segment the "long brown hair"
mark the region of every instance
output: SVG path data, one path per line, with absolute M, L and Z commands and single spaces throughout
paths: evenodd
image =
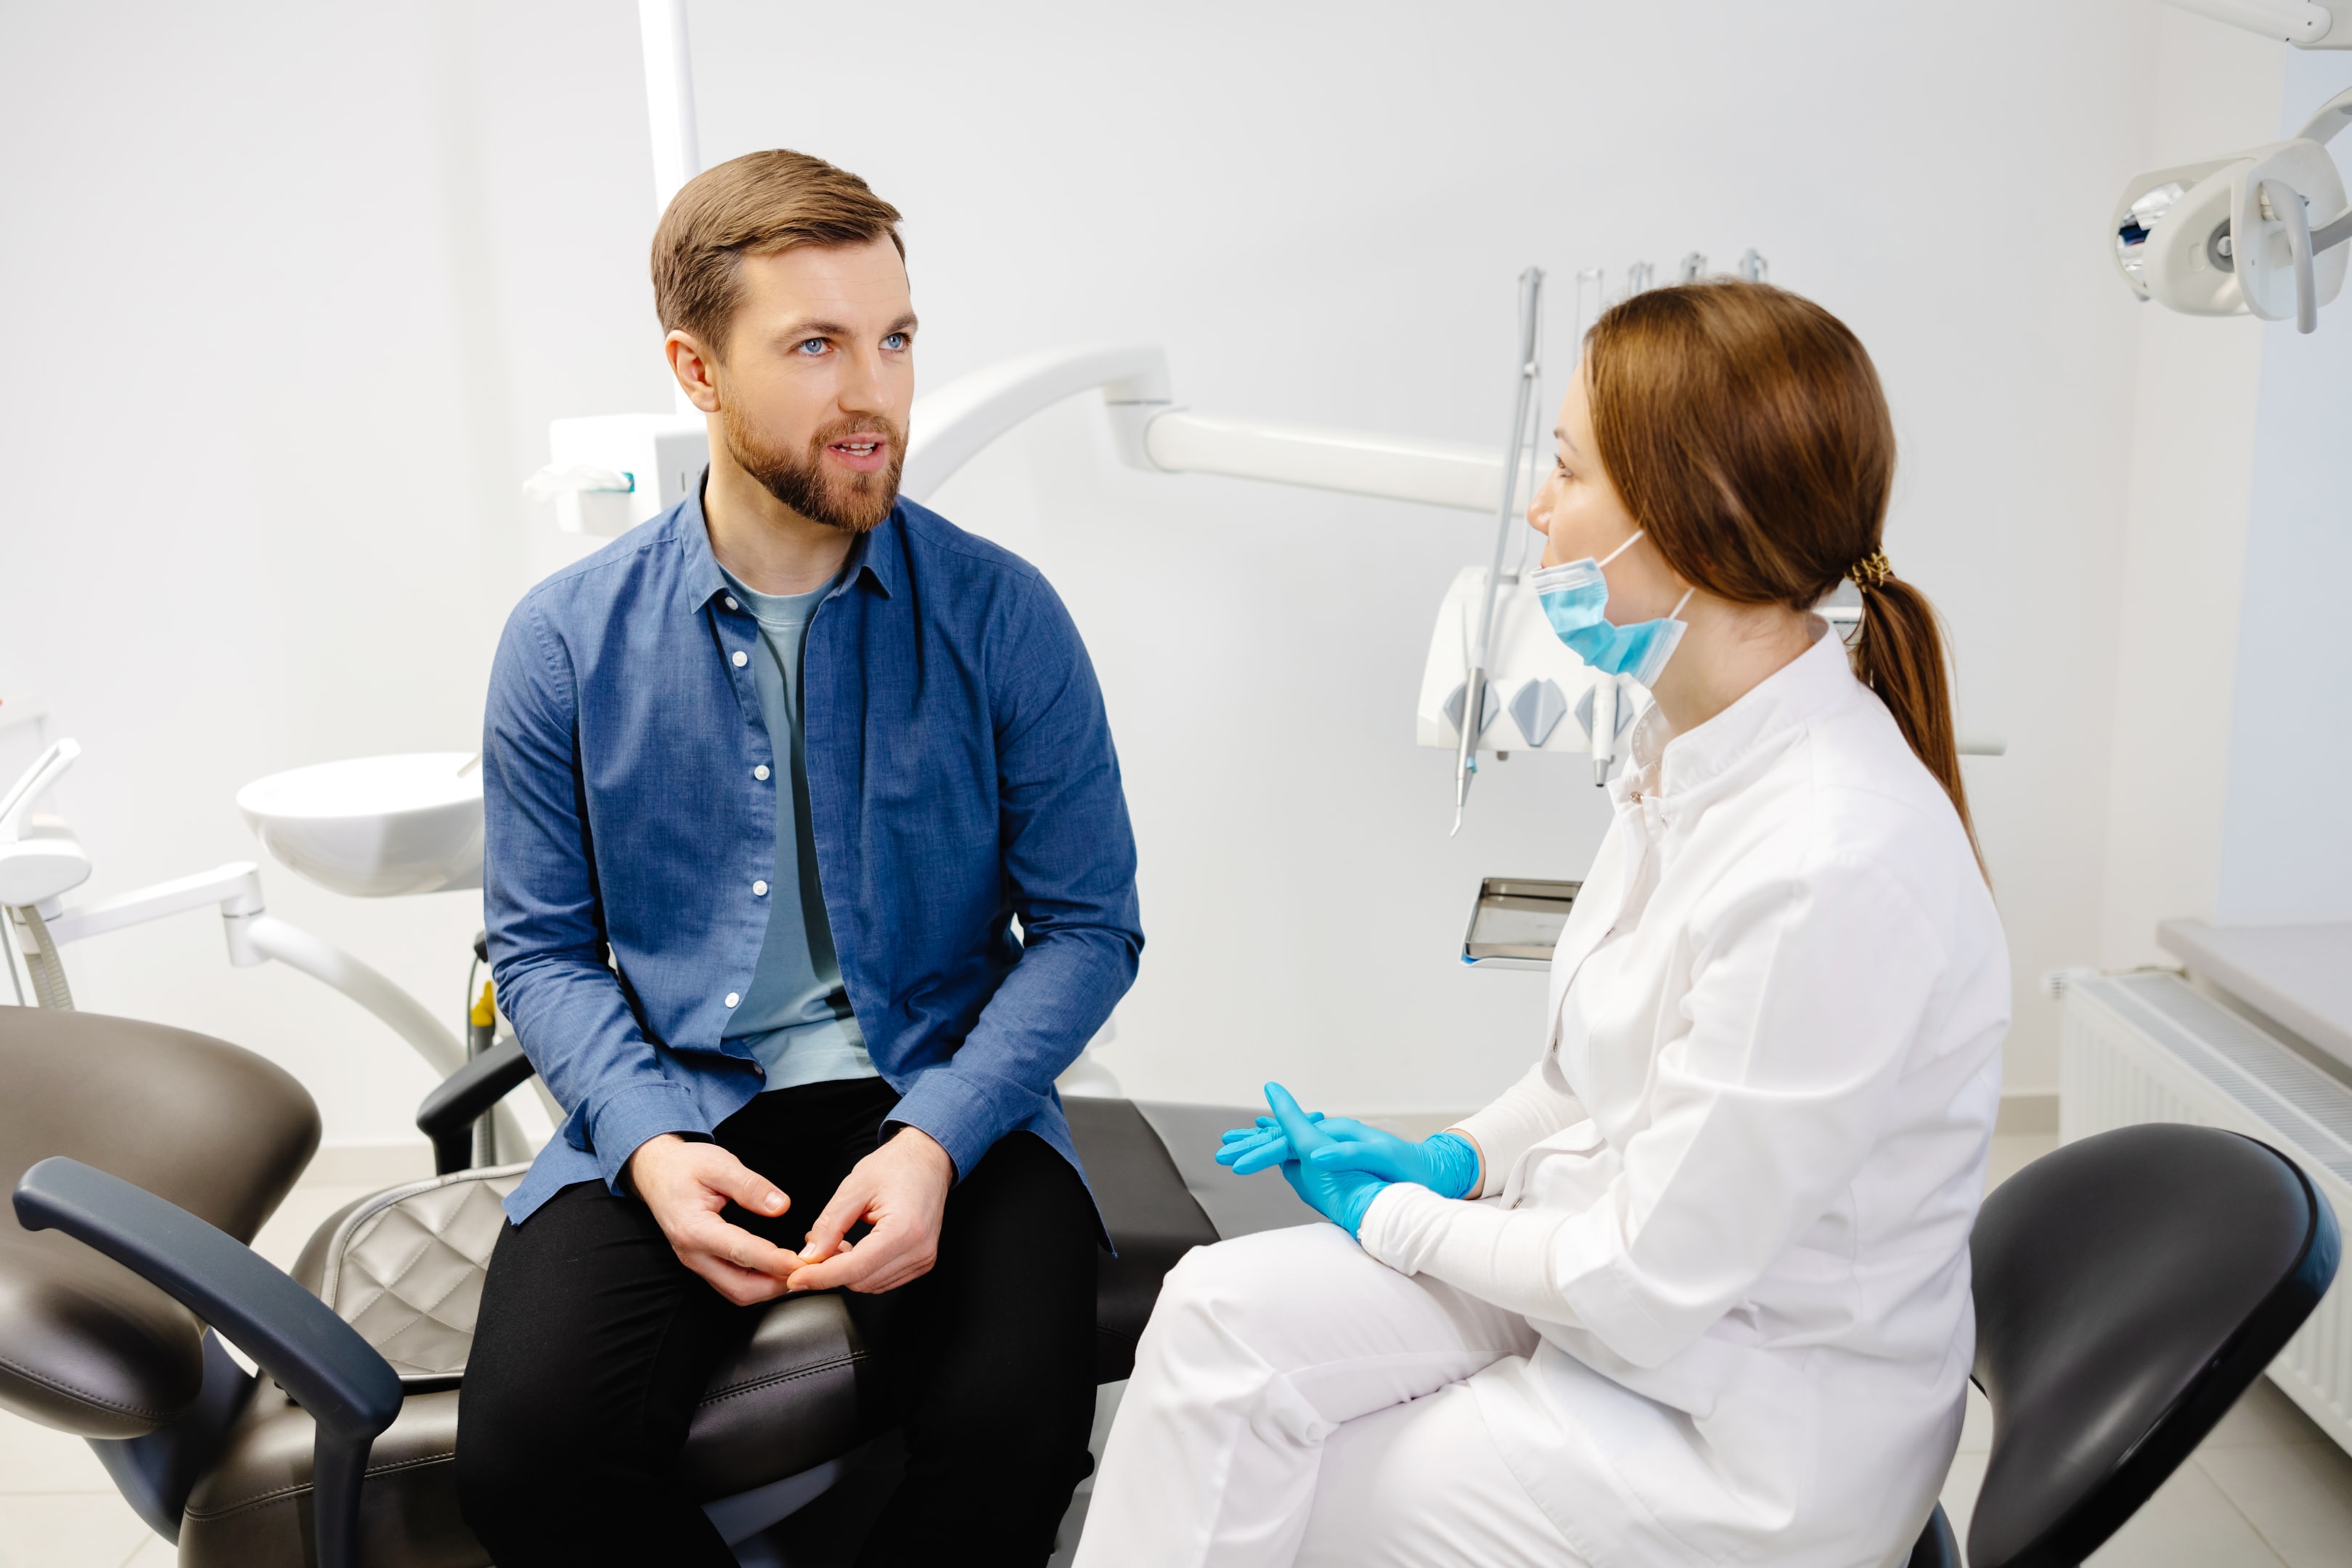
M 1635 293 L 1602 314 L 1586 337 L 1583 363 L 1600 460 L 1633 514 L 1670 565 L 1687 582 L 1729 602 L 1810 610 L 1848 577 L 1859 585 L 1863 606 L 1860 633 L 1850 652 L 1856 676 L 1885 702 L 1912 750 L 1946 791 L 1974 846 L 1975 833 L 1958 763 L 1940 620 L 1923 594 L 1890 572 L 1881 543 L 1896 456 L 1892 419 L 1872 361 L 1851 330 L 1817 304 L 1769 285 L 1724 279 Z

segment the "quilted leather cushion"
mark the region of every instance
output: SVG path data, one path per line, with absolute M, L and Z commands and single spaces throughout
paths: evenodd
M 457 1386 L 461 1380 L 474 1332 L 486 1268 L 506 1221 L 501 1201 L 520 1183 L 527 1164 L 469 1171 L 385 1190 L 348 1208 L 330 1223 L 316 1278 L 304 1280 L 394 1366 L 410 1393 Z
M 488 1259 L 506 1222 L 501 1201 L 520 1183 L 526 1164 L 463 1172 L 386 1190 L 350 1206 L 324 1226 L 295 1273 L 389 1361 L 411 1392 L 457 1387 L 463 1378 Z M 1101 1256 L 1098 1266 L 1097 1381 L 1124 1379 L 1164 1274 L 1192 1247 L 1213 1243 L 1220 1236 L 1150 1116 L 1191 1118 L 1178 1149 L 1202 1164 L 1217 1144 L 1213 1131 L 1247 1113 L 1206 1108 L 1139 1108 L 1125 1100 L 1073 1098 L 1066 1106 L 1072 1131 L 1118 1252 Z M 1278 1201 L 1288 1224 L 1315 1218 L 1278 1179 L 1247 1184 L 1246 1197 Z M 1236 1190 L 1246 1184 L 1210 1163 L 1206 1167 Z

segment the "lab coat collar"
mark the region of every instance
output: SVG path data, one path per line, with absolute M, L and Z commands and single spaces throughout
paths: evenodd
M 687 559 L 681 581 L 688 604 L 698 613 L 726 588 L 725 580 L 709 542 L 707 520 L 701 502 L 702 483 L 696 484 L 676 510 L 675 533 Z M 886 597 L 894 596 L 896 548 L 877 548 L 884 533 L 903 526 L 906 502 L 902 497 L 881 524 L 856 538 L 844 568 L 827 598 L 837 596 L 851 583 L 870 582 Z
M 1680 813 L 1699 809 L 1747 774 L 1747 764 L 1778 753 L 1810 723 L 1852 696 L 1858 687 L 1843 644 L 1825 621 L 1816 616 L 1810 619 L 1811 647 L 1712 718 L 1686 733 L 1676 734 L 1654 702 L 1630 737 L 1629 765 L 1610 788 L 1620 808 L 1638 803 L 1645 815 L 1669 819 Z

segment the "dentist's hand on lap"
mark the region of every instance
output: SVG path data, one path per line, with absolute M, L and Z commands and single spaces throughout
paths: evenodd
M 1372 1200 L 1391 1183 L 1373 1174 L 1317 1163 L 1316 1153 L 1335 1146 L 1335 1141 L 1298 1104 L 1283 1086 L 1271 1082 L 1265 1087 L 1268 1104 L 1292 1152 L 1298 1157 L 1283 1162 L 1280 1171 L 1301 1198 L 1351 1236 L 1356 1236 Z
M 956 1175 L 952 1160 L 937 1142 L 919 1130 L 908 1126 L 858 1163 L 813 1224 L 787 1287 L 794 1292 L 843 1287 L 863 1293 L 881 1293 L 929 1273 L 936 1259 L 945 1201 Z M 873 1228 L 854 1245 L 845 1242 L 847 1232 L 863 1221 Z
M 730 1301 L 745 1306 L 784 1294 L 787 1278 L 803 1259 L 724 1219 L 721 1213 L 730 1202 L 751 1212 L 772 1217 L 785 1214 L 791 1203 L 772 1181 L 750 1170 L 733 1154 L 718 1144 L 666 1133 L 650 1140 L 633 1152 L 626 1165 L 626 1182 L 653 1215 L 680 1261 Z

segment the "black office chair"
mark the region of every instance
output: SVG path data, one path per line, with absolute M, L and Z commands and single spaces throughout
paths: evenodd
M 2197 1447 L 2315 1309 L 2336 1271 L 2340 1239 L 2332 1209 L 2291 1160 L 2251 1138 L 2200 1127 L 2150 1123 L 2088 1137 L 2034 1162 L 1986 1197 L 1971 1243 L 1978 1335 L 1973 1374 L 1995 1417 L 1990 1458 L 1969 1528 L 1968 1568 L 2074 1568 L 2116 1531 Z M 1955 1535 L 1939 1506 L 1909 1559 L 1910 1568 L 1962 1568 Z
M 420 1112 L 444 1173 L 361 1199 L 319 1226 L 290 1279 L 244 1247 L 294 1184 L 319 1143 L 317 1109 L 294 1079 L 247 1051 L 184 1030 L 86 1014 L 0 1007 L 0 1170 L 24 1226 L 0 1226 L 0 1405 L 89 1438 L 123 1495 L 191 1568 L 347 1567 L 359 1559 L 398 1568 L 480 1568 L 488 1560 L 457 1512 L 454 1481 L 456 1410 L 483 1270 L 524 1166 L 463 1169 L 473 1121 L 530 1070 L 516 1050 L 488 1052 L 435 1091 Z M 727 1540 L 740 1542 L 819 1494 L 880 1429 L 866 1350 L 837 1294 L 783 1300 L 765 1310 L 743 1352 L 714 1379 L 693 1419 L 681 1467 Z M 1282 1183 L 1234 1181 L 1209 1161 L 1220 1132 L 1250 1111 L 1071 1099 L 1069 1121 L 1118 1255 L 1100 1258 L 1097 1300 L 1097 1379 L 1124 1378 L 1163 1275 L 1192 1245 L 1314 1218 Z M 259 1379 L 243 1372 L 205 1325 L 215 1326 L 265 1370 Z

